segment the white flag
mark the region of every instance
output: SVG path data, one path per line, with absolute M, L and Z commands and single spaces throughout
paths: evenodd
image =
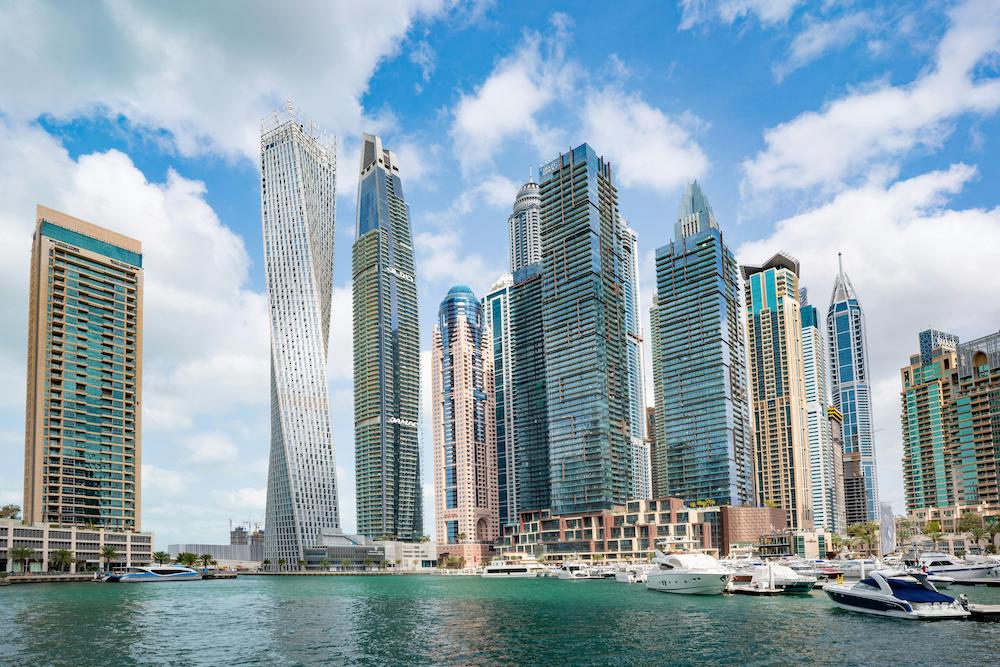
M 880 504 L 880 536 L 881 554 L 884 555 L 894 552 L 896 547 L 895 518 L 890 504 L 884 502 Z

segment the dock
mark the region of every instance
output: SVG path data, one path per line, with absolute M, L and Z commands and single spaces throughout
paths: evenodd
M 95 581 L 95 576 L 92 571 L 87 573 L 45 574 L 10 575 L 5 579 L 11 584 L 44 583 L 65 582 L 90 582 Z
M 971 614 L 970 618 L 971 620 L 1000 622 L 1000 605 L 969 604 L 968 609 Z
M 966 579 L 966 580 L 957 579 L 950 585 L 988 586 L 989 587 L 1000 587 L 1000 577 L 981 577 L 983 578 Z

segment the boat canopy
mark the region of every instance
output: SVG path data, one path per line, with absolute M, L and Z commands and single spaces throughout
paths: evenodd
M 891 589 L 894 596 L 904 601 L 918 603 L 954 603 L 954 598 L 925 587 L 919 582 L 893 578 L 889 578 L 885 580 Z M 874 578 L 865 578 L 861 583 L 877 588 L 881 588 Z

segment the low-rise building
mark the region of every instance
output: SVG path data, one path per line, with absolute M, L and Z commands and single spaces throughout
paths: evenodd
M 831 547 L 831 534 L 823 531 L 807 531 L 786 529 L 775 531 L 761 535 L 753 550 L 756 555 L 763 558 L 790 557 L 796 556 L 809 559 L 826 558 Z
M 253 545 L 249 544 L 229 544 L 225 545 L 203 544 L 170 544 L 167 549 L 172 559 L 176 559 L 180 553 L 192 553 L 198 556 L 209 555 L 213 558 L 220 569 L 255 569 L 259 568 L 263 559 L 263 551 L 262 544 Z
M 385 553 L 383 548 L 364 536 L 345 534 L 339 530 L 322 529 L 320 533 L 319 544 L 304 549 L 304 570 L 320 570 L 343 569 L 352 570 L 383 567 L 385 560 Z M 299 569 L 299 564 L 289 563 L 283 566 L 287 569 Z M 281 564 L 271 563 L 269 569 L 278 569 Z
M 404 572 L 423 572 L 436 570 L 438 562 L 438 545 L 432 542 L 375 541 L 374 545 L 383 549 L 386 569 Z
M 74 560 L 69 566 L 68 572 L 98 571 L 104 567 L 127 567 L 152 563 L 153 534 L 148 532 L 135 532 L 83 526 L 61 526 L 46 524 L 27 525 L 18 520 L 0 519 L 0 571 L 23 572 L 24 564 L 11 558 L 12 549 L 26 547 L 33 550 L 34 556 L 28 562 L 28 572 L 49 572 L 52 553 L 61 549 L 69 550 Z M 109 562 L 102 555 L 103 547 L 112 547 L 116 552 Z

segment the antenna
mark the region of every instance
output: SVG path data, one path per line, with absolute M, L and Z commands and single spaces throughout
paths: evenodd
M 842 276 L 843 273 L 842 258 L 842 253 L 838 251 L 838 258 L 839 272 Z

